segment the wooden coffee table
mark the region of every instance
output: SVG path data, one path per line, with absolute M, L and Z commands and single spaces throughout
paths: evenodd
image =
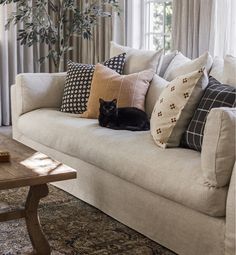
M 25 205 L 25 208 L 0 213 L 0 222 L 23 218 L 25 218 L 28 233 L 34 250 L 32 254 L 43 255 L 47 255 L 51 253 L 51 249 L 45 236 L 42 231 L 38 215 L 38 207 L 40 199 L 47 196 L 49 192 L 47 183 L 71 179 L 76 178 L 76 170 L 69 167 L 58 162 L 43 154 L 36 152 L 29 148 L 13 140 L 0 135 L 0 149 L 8 150 L 11 154 L 11 163 L 0 163 L 0 190 L 29 186 L 29 190 Z

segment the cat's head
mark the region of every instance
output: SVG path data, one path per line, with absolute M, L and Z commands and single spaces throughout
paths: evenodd
M 116 113 L 117 105 L 117 99 L 113 99 L 112 101 L 104 101 L 104 100 L 100 98 L 99 100 L 100 106 L 100 113 L 107 116 L 110 116 Z

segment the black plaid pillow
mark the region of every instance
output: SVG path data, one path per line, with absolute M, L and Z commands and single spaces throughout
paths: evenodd
M 208 114 L 212 108 L 225 107 L 236 107 L 236 88 L 231 86 L 222 84 L 212 77 L 209 78 L 209 83 L 207 87 L 195 113 L 191 121 L 190 122 L 188 127 L 183 136 L 182 141 L 182 146 L 199 151 L 201 151 L 204 131 L 206 121 Z
M 62 100 L 61 111 L 66 112 L 72 113 L 81 114 L 86 111 L 86 106 L 90 93 L 90 89 L 94 71 L 95 67 L 94 65 L 86 64 L 75 63 L 71 61 L 68 61 L 68 69 L 67 74 L 64 91 Z M 120 74 L 123 74 L 123 72 L 125 61 L 126 53 L 123 53 L 110 59 L 104 62 L 103 64 L 108 67 Z

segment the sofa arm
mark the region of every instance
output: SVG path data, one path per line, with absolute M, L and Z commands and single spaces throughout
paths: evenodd
M 60 107 L 64 88 L 66 73 L 51 73 L 53 74 L 47 73 L 24 73 L 16 76 L 16 80 L 15 93 L 16 93 L 15 100 L 16 114 L 19 116 L 25 113 L 36 109 L 43 108 L 56 108 Z
M 235 161 L 235 136 L 236 114 L 236 108 L 220 107 L 222 108 L 215 108 L 211 110 L 207 118 L 204 133 L 201 156 L 202 169 L 204 178 L 207 185 L 215 187 L 223 187 L 229 184 L 231 176 Z
M 231 178 L 230 184 L 228 192 L 226 208 L 226 223 L 225 242 L 225 254 L 228 255 L 235 255 L 236 247 L 236 237 L 235 235 L 236 223 L 235 219 L 236 215 L 236 189 L 235 187 L 236 183 L 236 164 L 235 162 L 233 172 Z

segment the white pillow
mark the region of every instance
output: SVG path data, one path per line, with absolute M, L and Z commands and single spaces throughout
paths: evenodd
M 171 62 L 175 57 L 178 53 L 178 51 L 176 50 L 174 51 L 169 53 L 163 56 L 163 59 L 159 75 L 161 77 L 163 77 L 167 69 Z
M 141 50 L 130 48 L 131 47 L 122 46 L 114 42 L 110 42 L 110 57 L 118 55 L 124 52 L 126 52 L 127 53 L 126 58 L 126 62 L 124 68 L 124 74 L 130 74 L 139 72 L 150 69 L 154 71 L 157 74 L 159 74 L 162 62 L 163 54 L 163 49 L 159 50 L 160 51 Z
M 187 74 L 205 67 L 206 71 L 209 72 L 212 66 L 213 60 L 209 52 L 206 52 L 198 58 L 193 60 L 191 60 L 187 58 L 180 53 L 176 55 L 176 56 L 172 61 L 166 71 L 165 76 L 164 74 L 164 79 L 171 81 L 173 80 L 177 77 L 181 75 Z
M 167 80 L 171 81 L 170 78 L 171 75 L 173 71 L 174 70 L 185 64 L 192 61 L 190 60 L 192 59 L 190 59 L 186 57 L 180 52 L 176 54 L 176 55 L 170 63 L 164 74 L 163 78 Z
M 163 148 L 170 147 L 178 147 L 180 143 L 181 138 L 189 123 L 199 102 L 208 83 L 208 76 L 206 70 L 201 70 L 203 69 L 187 74 L 178 77 L 168 84 L 168 85 L 162 92 L 156 104 L 152 113 L 150 124 L 151 124 L 151 133 L 155 142 L 158 146 Z
M 165 87 L 170 83 L 168 82 L 159 76 L 155 74 L 152 81 L 150 85 L 146 96 L 145 105 L 145 110 L 148 116 L 151 117 L 152 112 L 155 105 L 160 96 L 160 95 Z
M 212 68 L 210 72 L 210 76 L 214 77 L 217 80 L 222 83 L 224 83 L 223 79 L 224 63 L 224 59 L 219 57 L 215 57 L 213 61 L 213 63 Z
M 223 79 L 225 84 L 228 84 L 236 87 L 236 57 L 230 56 L 232 55 L 227 55 L 224 60 L 224 66 Z

